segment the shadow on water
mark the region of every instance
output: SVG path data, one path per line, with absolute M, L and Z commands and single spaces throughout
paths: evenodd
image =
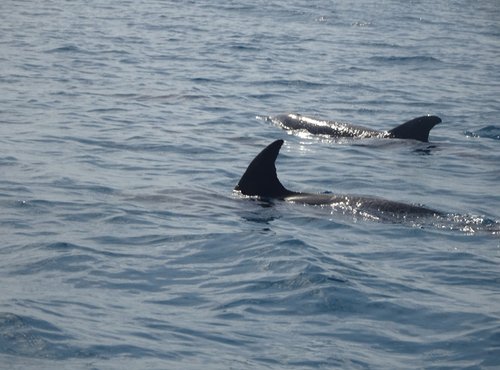
M 365 139 L 361 141 L 349 139 L 353 142 L 348 143 L 355 146 L 373 149 L 388 150 L 399 149 L 404 148 L 408 148 L 408 152 L 413 153 L 424 156 L 433 155 L 440 151 L 442 148 L 438 142 L 426 143 L 404 139 Z
M 252 206 L 241 210 L 239 213 L 241 218 L 251 223 L 259 225 L 268 225 L 277 219 L 281 218 L 279 211 L 274 207 L 276 202 L 274 200 L 251 198 L 246 198 L 246 200 L 250 202 Z M 269 230 L 266 226 L 266 228 L 262 230 Z M 239 197 L 236 194 L 235 197 Z
M 423 148 L 419 148 L 414 150 L 414 151 L 416 154 L 425 155 L 429 155 L 433 154 L 433 150 L 437 148 L 437 146 L 435 145 L 427 145 L 427 147 Z

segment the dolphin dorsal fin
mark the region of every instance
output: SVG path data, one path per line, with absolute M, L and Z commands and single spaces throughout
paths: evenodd
M 252 161 L 239 181 L 235 189 L 245 195 L 266 197 L 273 198 L 281 198 L 291 194 L 280 182 L 277 176 L 275 162 L 284 140 L 276 140 L 260 152 Z
M 389 131 L 390 137 L 405 139 L 412 139 L 427 142 L 428 140 L 430 130 L 437 124 L 441 122 L 440 118 L 436 116 L 428 115 L 430 116 L 423 116 L 415 118 L 400 125 Z

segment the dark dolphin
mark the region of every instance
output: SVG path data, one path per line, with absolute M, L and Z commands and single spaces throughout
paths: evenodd
M 277 140 L 269 145 L 254 158 L 241 178 L 234 190 L 248 196 L 257 196 L 264 199 L 277 199 L 286 201 L 311 205 L 329 205 L 336 209 L 366 216 L 378 218 L 388 217 L 393 218 L 398 218 L 410 216 L 416 217 L 441 215 L 440 212 L 421 206 L 386 200 L 381 198 L 364 196 L 338 195 L 325 193 L 321 194 L 314 194 L 291 191 L 285 188 L 278 179 L 275 166 L 275 162 L 284 140 Z
M 271 121 L 288 130 L 304 130 L 315 135 L 325 135 L 335 137 L 380 138 L 388 138 L 411 139 L 427 142 L 430 130 L 442 121 L 439 117 L 431 115 L 418 117 L 404 123 L 388 131 L 378 131 L 359 126 L 333 121 L 315 119 L 297 114 L 284 114 L 279 116 L 269 117 Z

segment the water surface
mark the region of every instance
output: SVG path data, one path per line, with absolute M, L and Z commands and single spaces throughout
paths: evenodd
M 499 154 L 500 9 L 496 1 L 330 2 L 285 1 L 223 2 L 202 1 L 66 2 L 56 0 L 42 3 L 6 1 L 0 5 L 0 233 L 0 368 L 21 369 L 310 368 L 394 369 L 407 368 L 496 368 L 500 365 Z M 265 146 L 279 138 L 286 139 L 276 167 L 284 185 L 298 191 L 369 195 L 426 206 L 446 213 L 445 219 L 420 222 L 378 221 L 324 207 L 243 199 L 231 192 L 252 158 Z M 430 132 L 430 143 L 395 140 L 332 140 L 288 133 L 261 118 L 289 111 L 386 130 L 422 114 L 437 114 L 444 121 Z

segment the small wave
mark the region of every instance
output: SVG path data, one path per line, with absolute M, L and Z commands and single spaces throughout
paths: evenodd
M 11 313 L 5 312 L 0 314 L 0 353 L 31 358 L 41 359 L 64 360 L 72 358 L 94 358 L 97 356 L 103 358 L 113 355 L 126 354 L 132 356 L 149 356 L 156 357 L 162 355 L 152 350 L 128 344 L 95 344 L 85 348 L 81 348 L 69 345 L 66 343 L 74 338 L 49 322 L 31 317 L 18 315 Z
M 0 166 L 10 166 L 15 165 L 18 163 L 18 159 L 16 157 L 10 156 L 6 156 L 4 157 L 0 157 Z
M 56 358 L 60 352 L 60 348 L 55 342 L 71 339 L 66 335 L 60 329 L 46 321 L 20 316 L 12 313 L 4 312 L 0 314 L 0 353 L 33 357 Z
M 260 50 L 259 47 L 249 45 L 249 44 L 240 43 L 236 43 L 234 44 L 229 46 L 230 49 L 238 51 L 254 52 L 258 52 Z
M 112 107 L 114 108 L 95 108 L 88 110 L 87 111 L 87 112 L 92 113 L 101 113 L 120 112 L 126 112 L 129 110 L 122 108 Z
M 496 140 L 500 140 L 500 126 L 490 125 L 485 127 L 484 127 L 476 131 L 472 131 L 468 130 L 465 131 L 464 134 L 469 137 L 486 138 L 488 138 Z
M 84 52 L 84 50 L 77 47 L 78 46 L 72 45 L 68 45 L 60 47 L 59 47 L 45 51 L 48 53 L 75 53 Z
M 98 259 L 93 256 L 87 255 L 72 255 L 64 254 L 60 256 L 56 255 L 30 263 L 28 263 L 14 271 L 18 275 L 27 275 L 29 276 L 40 273 L 52 273 L 55 271 L 68 272 L 89 271 Z
M 430 63 L 432 64 L 437 63 L 441 63 L 441 60 L 430 56 L 376 56 L 369 58 L 373 61 L 382 63 L 399 64 L 411 64 Z
M 93 55 L 102 54 L 109 54 L 128 55 L 129 53 L 124 50 L 117 50 L 113 49 L 105 50 L 87 50 L 79 47 L 75 45 L 67 45 L 47 50 L 45 52 L 49 54 L 62 53 L 69 53 L 76 54 L 74 53 L 83 54 Z
M 271 80 L 264 80 L 256 83 L 256 85 L 271 86 L 288 86 L 304 88 L 320 88 L 328 86 L 328 84 L 319 82 L 308 81 L 300 79 L 291 80 L 283 79 L 273 79 Z

